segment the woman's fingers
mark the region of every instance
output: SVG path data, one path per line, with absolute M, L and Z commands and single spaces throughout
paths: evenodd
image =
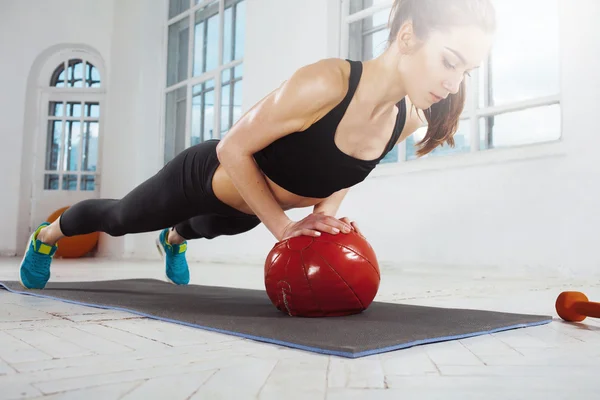
M 340 229 L 336 227 L 323 222 L 319 222 L 315 223 L 314 227 L 320 231 L 332 234 L 336 234 L 340 233 Z

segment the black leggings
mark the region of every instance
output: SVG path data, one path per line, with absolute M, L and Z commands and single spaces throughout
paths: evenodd
M 210 140 L 186 149 L 169 162 L 155 175 L 142 183 L 120 200 L 112 199 L 95 199 L 82 201 L 67 209 L 60 218 L 60 228 L 65 236 L 74 236 L 100 231 L 116 237 L 132 233 L 150 232 L 174 227 L 178 234 L 187 240 L 201 238 L 211 239 L 223 235 L 234 235 L 249 231 L 261 223 L 257 216 L 244 213 L 233 208 L 220 201 L 215 195 L 212 188 L 212 178 L 219 164 L 216 152 L 217 140 Z

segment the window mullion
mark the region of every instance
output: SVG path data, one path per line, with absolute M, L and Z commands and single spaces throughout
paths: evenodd
M 493 97 L 493 91 L 492 76 L 493 72 L 492 67 L 492 56 L 491 52 L 486 63 L 485 76 L 484 86 L 485 94 L 485 107 L 493 106 L 494 102 Z M 485 118 L 485 126 L 486 148 L 492 148 L 493 142 L 493 130 L 492 130 L 494 119 L 493 115 Z
M 218 52 L 218 65 L 214 88 L 214 106 L 213 111 L 214 123 L 214 129 L 212 137 L 214 139 L 221 139 L 221 96 L 223 64 L 224 22 L 224 0 L 219 0 L 219 7 Z
M 185 106 L 186 106 L 185 124 L 184 135 L 184 148 L 190 147 L 191 142 L 191 138 L 192 98 L 192 89 L 190 84 L 190 80 L 194 75 L 193 67 L 194 67 L 195 28 L 195 12 L 190 12 L 188 19 L 189 28 L 188 37 L 188 62 L 186 82 L 185 84 L 186 92 L 185 98 L 186 100 Z
M 82 110 L 81 114 L 79 118 L 79 128 L 78 155 L 79 159 L 76 170 L 77 174 L 76 190 L 81 190 L 80 186 L 82 165 L 83 161 L 83 140 L 84 122 L 83 118 L 85 114 L 85 100 L 80 104 L 82 104 Z
M 234 71 L 230 71 L 230 77 L 229 92 L 230 90 L 229 99 L 229 103 L 228 108 L 229 106 L 228 125 L 230 130 L 233 125 L 234 107 L 235 103 L 234 99 L 235 89 L 235 83 L 236 81 L 232 79 L 234 75 Z
M 235 34 L 237 26 L 237 8 L 239 4 L 240 3 L 235 3 L 231 5 L 232 15 L 231 32 L 230 30 L 231 38 L 231 49 L 230 47 L 231 55 L 231 61 L 235 60 L 235 55 L 236 39 Z M 224 10 L 223 12 L 223 22 L 224 20 Z
M 479 89 L 478 85 L 480 77 L 480 69 L 476 69 L 473 73 L 473 78 L 469 87 L 471 101 L 468 105 L 469 111 L 469 122 L 470 142 L 470 146 L 471 152 L 476 152 L 480 151 L 480 133 L 477 112 L 479 101 Z
M 66 141 L 67 119 L 67 112 L 66 108 L 68 103 L 65 103 L 65 113 L 61 129 L 59 144 L 60 142 L 57 164 L 57 172 L 59 180 L 58 183 L 58 190 L 62 190 L 62 185 L 61 185 L 63 178 L 63 160 L 65 148 Z

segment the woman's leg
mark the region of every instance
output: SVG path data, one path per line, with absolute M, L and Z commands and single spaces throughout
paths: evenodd
M 155 175 L 141 184 L 120 200 L 112 199 L 99 199 L 83 201 L 74 205 L 65 211 L 58 220 L 47 226 L 43 223 L 32 236 L 21 265 L 20 277 L 23 285 L 29 288 L 44 288 L 50 277 L 50 262 L 56 250 L 56 243 L 62 236 L 74 236 L 98 231 L 107 233 L 113 236 L 161 230 L 160 244 L 167 253 L 166 262 L 167 275 L 174 283 L 185 284 L 190 279 L 185 256 L 186 245 L 171 245 L 166 238 L 167 229 L 190 219 L 203 214 L 219 214 L 225 211 L 229 215 L 237 215 L 248 216 L 220 202 L 214 195 L 212 188 L 212 178 L 219 163 L 216 154 L 217 141 L 213 140 L 194 146 L 183 151 Z
M 250 231 L 261 223 L 260 218 L 253 216 L 241 217 L 235 216 L 212 214 L 207 214 L 194 217 L 176 225 L 174 229 L 177 233 L 177 237 L 187 240 L 202 238 L 207 239 L 213 239 L 217 237 L 225 235 L 230 236 L 239 234 Z
M 212 173 L 205 168 L 214 164 L 216 141 L 209 141 L 186 149 L 168 163 L 155 175 L 142 183 L 121 199 L 95 199 L 79 202 L 68 209 L 53 223 L 39 232 L 38 239 L 49 245 L 54 245 L 61 237 L 80 235 L 98 231 L 114 236 L 121 236 L 127 234 L 155 231 L 167 228 L 200 214 L 211 212 L 212 200 L 205 197 L 212 195 L 205 190 L 207 180 L 212 181 Z

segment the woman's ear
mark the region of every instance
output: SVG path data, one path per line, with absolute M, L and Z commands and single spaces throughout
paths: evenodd
M 414 51 L 417 45 L 418 45 L 418 41 L 414 32 L 412 21 L 406 21 L 401 27 L 398 32 L 396 36 L 396 44 L 401 54 L 409 54 Z

